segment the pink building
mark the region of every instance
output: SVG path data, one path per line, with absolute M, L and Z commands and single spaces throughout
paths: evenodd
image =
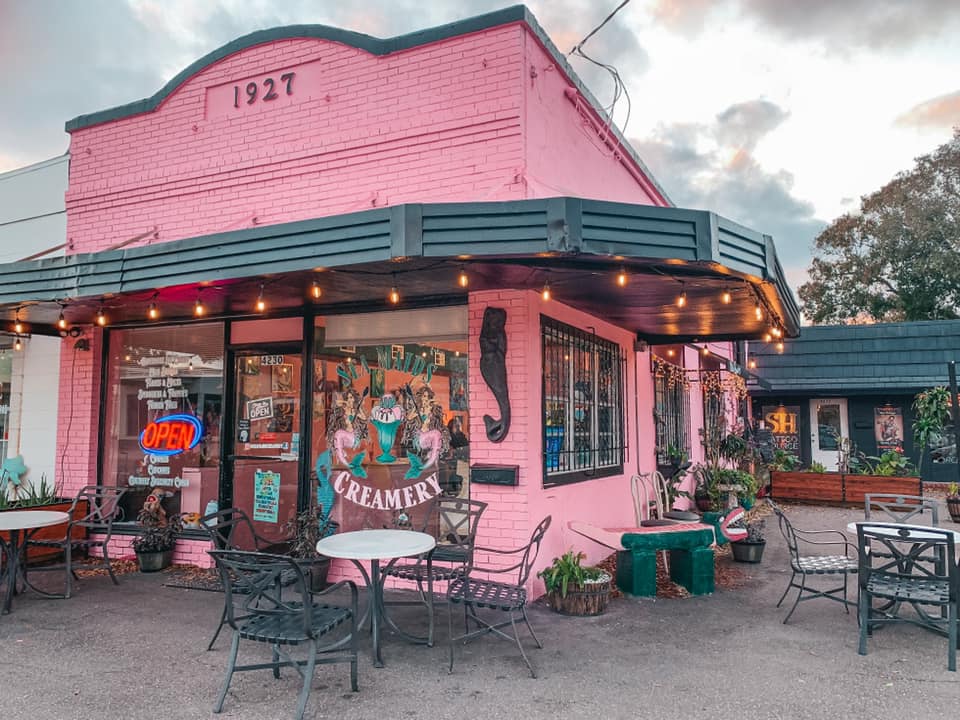
M 481 545 L 521 546 L 545 514 L 554 517 L 539 564 L 574 546 L 595 560 L 609 552 L 568 530 L 570 519 L 611 527 L 634 524 L 629 478 L 666 462 L 670 445 L 699 456 L 698 430 L 732 385 L 702 379 L 739 377 L 738 340 L 761 337 L 771 325 L 795 336 L 799 314 L 768 237 L 708 212 L 675 208 L 527 10 L 515 7 L 386 41 L 321 25 L 286 27 L 252 33 L 198 60 L 150 98 L 71 120 L 66 258 L 0 266 L 0 299 L 12 324 L 16 307 L 30 334 L 62 334 L 57 471 L 68 493 L 92 482 L 125 487 L 124 516 L 131 522 L 149 493 L 161 493 L 167 513 L 241 506 L 265 536 L 281 537 L 284 523 L 316 494 L 344 530 L 401 523 L 438 492 L 488 501 L 480 529 Z M 201 531 L 187 530 L 177 547 L 177 561 L 210 564 Z M 124 554 L 137 527 L 122 524 L 115 554 Z M 172 414 L 197 419 L 159 422 Z

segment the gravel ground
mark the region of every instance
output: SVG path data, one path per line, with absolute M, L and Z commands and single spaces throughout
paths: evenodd
M 839 604 L 821 600 L 801 604 L 787 626 L 781 623 L 787 609 L 774 607 L 790 576 L 786 549 L 773 520 L 767 520 L 767 550 L 760 565 L 736 565 L 741 581 L 710 596 L 681 599 L 615 598 L 605 614 L 592 619 L 558 616 L 537 602 L 530 617 L 545 647 L 528 651 L 541 676 L 531 680 L 514 646 L 487 636 L 457 649 L 453 675 L 447 673 L 446 610 L 439 608 L 437 647 L 412 646 L 388 635 L 384 642 L 385 669 L 370 665 L 369 641 L 363 637 L 359 693 L 350 693 L 346 665 L 318 666 L 306 715 L 310 718 L 627 718 L 858 718 L 907 720 L 955 715 L 960 692 L 957 674 L 946 671 L 946 639 L 906 625 L 878 630 L 865 657 L 857 655 L 857 620 Z M 0 714 L 4 719 L 208 718 L 226 664 L 228 641 L 222 637 L 212 653 L 204 650 L 222 608 L 220 594 L 164 587 L 165 575 L 123 575 L 119 588 L 102 577 L 84 578 L 71 601 L 45 600 L 31 593 L 15 598 L 13 614 L 0 617 Z M 296 674 L 288 670 L 276 681 L 268 671 L 236 675 L 222 717 L 259 719 L 292 717 L 299 685 Z M 842 529 L 863 511 L 795 505 L 787 508 L 796 526 L 808 529 Z M 423 626 L 422 613 L 406 608 L 400 617 Z M 264 648 L 250 644 L 247 659 L 269 656 Z

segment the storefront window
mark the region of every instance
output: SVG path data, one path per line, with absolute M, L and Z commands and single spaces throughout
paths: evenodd
M 208 504 L 218 498 L 224 354 L 224 327 L 219 323 L 212 324 L 111 330 L 108 341 L 109 355 L 106 365 L 102 484 L 127 488 L 122 504 L 122 522 L 133 522 L 148 495 L 154 493 L 160 496 L 162 507 L 168 515 L 183 512 L 203 514 Z
M 543 316 L 541 321 L 544 386 L 543 397 L 545 486 L 621 473 L 624 454 L 622 428 L 622 357 L 619 345 Z
M 419 526 L 428 502 L 438 494 L 469 498 L 469 444 L 468 369 L 466 327 L 462 328 L 464 340 L 430 340 L 382 342 L 377 344 L 341 346 L 326 343 L 324 327 L 318 327 L 314 359 L 312 458 L 318 503 L 345 529 Z
M 652 370 L 654 377 L 654 413 L 656 440 L 657 463 L 663 465 L 670 464 L 678 453 L 689 453 L 690 449 L 688 437 L 689 415 L 689 397 L 684 369 L 657 356 L 652 356 Z

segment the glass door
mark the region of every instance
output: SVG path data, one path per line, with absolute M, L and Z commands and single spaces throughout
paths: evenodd
M 301 455 L 301 380 L 302 356 L 299 350 L 292 352 L 285 349 L 271 351 L 239 351 L 234 355 L 235 391 L 233 402 L 232 454 L 228 457 L 232 474 L 233 505 L 245 511 L 252 520 L 256 532 L 269 540 L 280 541 L 288 534 L 283 527 L 296 514 Z M 235 537 L 235 543 L 244 549 L 253 549 L 252 538 Z
M 810 403 L 811 429 L 811 460 L 820 463 L 829 471 L 836 471 L 838 467 L 840 443 L 841 439 L 848 437 L 847 406 L 847 399 L 812 399 Z

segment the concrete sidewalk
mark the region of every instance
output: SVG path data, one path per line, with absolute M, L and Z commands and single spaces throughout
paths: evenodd
M 387 634 L 384 641 L 385 669 L 372 668 L 368 637 L 361 639 L 360 693 L 350 693 L 347 665 L 318 666 L 306 718 L 645 718 L 858 718 L 907 720 L 954 715 L 960 699 L 960 678 L 946 670 L 946 639 L 906 625 L 882 629 L 869 641 L 867 657 L 857 655 L 857 620 L 839 604 L 819 599 L 801 604 L 786 627 L 780 623 L 787 610 L 774 607 L 789 578 L 788 554 L 773 517 L 767 520 L 767 550 L 760 566 L 736 564 L 749 576 L 742 587 L 686 600 L 619 598 L 598 618 L 568 618 L 535 604 L 530 618 L 545 647 L 529 651 L 541 677 L 531 680 L 514 646 L 489 636 L 457 649 L 453 675 L 447 675 L 446 610 L 439 608 L 437 647 L 411 646 Z M 165 587 L 166 574 L 122 576 L 119 588 L 103 577 L 84 579 L 71 600 L 47 600 L 31 593 L 15 598 L 13 614 L 0 617 L 0 714 L 3 718 L 84 719 L 208 718 L 226 666 L 228 628 L 212 653 L 204 650 L 222 609 L 222 594 Z M 300 678 L 288 669 L 278 681 L 268 671 L 237 674 L 220 717 L 258 719 L 292 717 Z M 790 506 L 787 511 L 797 527 L 839 529 L 863 516 L 860 510 Z M 269 656 L 269 649 L 250 643 L 246 658 Z M 425 624 L 415 609 L 403 609 L 408 622 Z

